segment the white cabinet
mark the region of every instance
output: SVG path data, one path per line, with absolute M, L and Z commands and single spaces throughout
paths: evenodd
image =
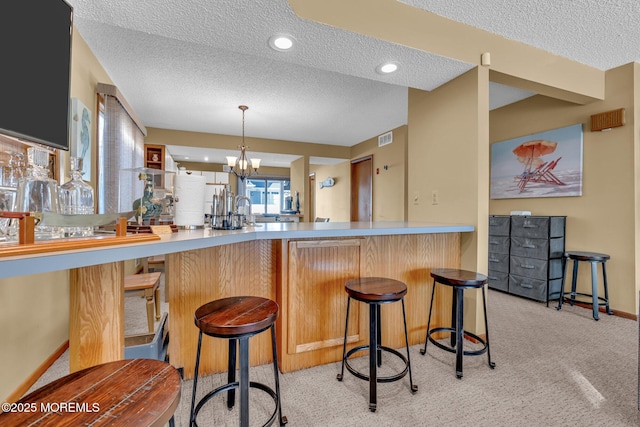
M 205 176 L 207 184 L 229 184 L 229 174 L 225 172 L 201 171 L 192 171 L 192 173 L 200 175 Z
M 225 172 L 215 172 L 215 183 L 220 184 L 229 184 L 229 173 Z
M 204 171 L 202 171 L 200 175 L 205 176 L 205 181 L 207 184 L 211 184 L 216 183 L 216 172 Z

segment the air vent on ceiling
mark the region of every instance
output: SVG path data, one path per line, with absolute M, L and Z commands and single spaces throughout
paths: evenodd
M 378 139 L 378 146 L 381 147 L 389 144 L 393 142 L 393 136 L 392 131 L 386 133 L 379 136 Z
M 619 109 L 591 115 L 591 131 L 598 131 L 609 130 L 614 127 L 624 126 L 625 122 L 625 111 L 624 107 Z

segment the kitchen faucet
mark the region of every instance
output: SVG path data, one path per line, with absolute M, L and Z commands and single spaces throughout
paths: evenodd
M 249 209 L 248 208 L 248 213 L 246 208 L 244 209 L 243 222 L 249 224 L 247 220 L 247 215 L 249 215 L 252 213 L 251 206 L 251 202 L 250 198 L 241 195 L 237 195 L 235 199 L 235 205 L 236 213 L 240 215 L 240 209 L 239 202 L 244 200 Z

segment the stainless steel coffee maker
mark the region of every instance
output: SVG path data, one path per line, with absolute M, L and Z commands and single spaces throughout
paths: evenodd
M 236 213 L 235 206 L 235 197 L 230 185 L 226 185 L 220 194 L 216 192 L 213 196 L 212 202 L 211 223 L 211 228 L 222 230 L 233 230 L 242 228 L 242 215 Z

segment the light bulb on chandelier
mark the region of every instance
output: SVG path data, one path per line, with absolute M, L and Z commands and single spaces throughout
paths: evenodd
M 244 179 L 253 175 L 257 174 L 260 165 L 261 159 L 257 158 L 248 158 L 246 152 L 247 147 L 245 145 L 245 112 L 249 107 L 241 104 L 238 108 L 242 111 L 242 144 L 240 147 L 240 157 L 232 156 L 226 156 L 227 163 L 233 173 L 244 182 Z

